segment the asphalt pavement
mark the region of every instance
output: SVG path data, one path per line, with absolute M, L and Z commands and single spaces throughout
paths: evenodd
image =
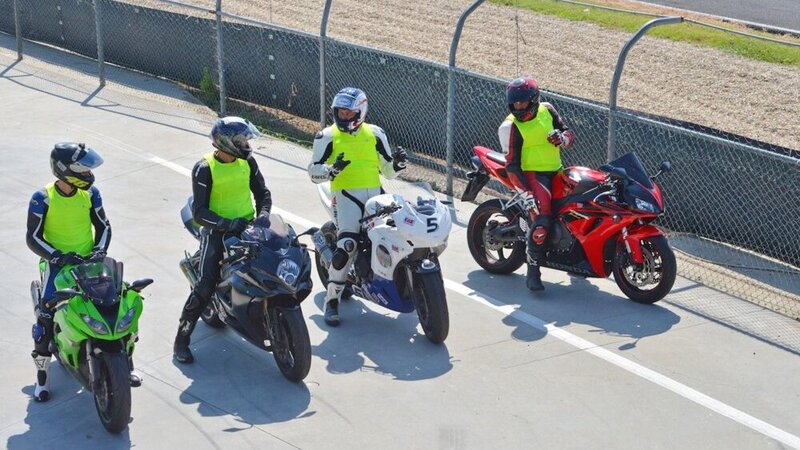
M 0 34 L 0 133 L 2 137 L 0 257 L 0 358 L 0 440 L 8 449 L 239 448 L 399 448 L 695 448 L 750 449 L 800 448 L 800 382 L 800 353 L 774 344 L 779 337 L 800 339 L 800 323 L 679 277 L 671 294 L 656 305 L 639 305 L 625 299 L 612 280 L 572 278 L 560 272 L 544 270 L 545 293 L 534 296 L 524 288 L 524 270 L 508 276 L 489 275 L 472 261 L 465 240 L 465 222 L 475 205 L 455 202 L 453 216 L 456 220 L 442 263 L 451 321 L 450 336 L 443 345 L 433 345 L 423 336 L 415 314 L 396 314 L 356 298 L 341 305 L 342 327 L 329 329 L 322 320 L 323 291 L 318 284 L 303 306 L 313 348 L 312 369 L 304 383 L 291 383 L 282 377 L 270 354 L 258 350 L 228 330 L 217 331 L 199 323 L 191 342 L 197 363 L 183 366 L 172 359 L 172 344 L 180 311 L 189 291 L 177 264 L 185 250 L 195 251 L 197 243 L 182 226 L 179 211 L 190 192 L 189 168 L 211 148 L 207 135 L 214 116 L 172 83 L 109 67 L 107 87 L 98 89 L 92 61 L 26 42 L 26 59 L 16 63 L 13 40 Z M 25 245 L 25 218 L 30 195 L 53 179 L 47 158 L 53 143 L 64 140 L 84 141 L 106 159 L 95 173 L 114 232 L 109 254 L 125 263 L 125 280 L 151 276 L 156 282 L 147 289 L 135 360 L 145 384 L 133 390 L 132 420 L 126 432 L 112 437 L 100 426 L 91 397 L 53 363 L 52 400 L 43 404 L 33 402 L 30 281 L 37 276 L 36 258 Z M 299 231 L 328 220 L 304 169 L 311 158 L 308 149 L 268 137 L 255 141 L 256 153 L 278 212 Z M 731 319 L 759 323 L 758 335 L 732 325 Z M 386 190 L 402 192 L 408 187 L 402 181 L 390 181 Z
M 792 30 L 800 32 L 800 2 L 796 0 L 740 0 L 736 1 L 722 0 L 645 0 L 641 2 L 672 7 L 728 18 Z

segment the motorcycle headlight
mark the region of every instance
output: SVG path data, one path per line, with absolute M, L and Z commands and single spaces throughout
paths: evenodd
M 636 209 L 653 213 L 655 213 L 657 209 L 653 204 L 643 200 L 637 197 L 636 199 L 635 197 L 635 205 Z
M 136 309 L 132 308 L 120 319 L 118 323 L 116 328 L 118 333 L 124 331 L 129 328 L 135 316 Z
M 82 315 L 82 319 L 95 333 L 103 335 L 108 334 L 108 329 L 104 323 L 93 318 L 87 315 Z
M 289 259 L 283 259 L 279 264 L 276 275 L 288 285 L 290 286 L 294 286 L 298 279 L 300 268 L 297 263 Z

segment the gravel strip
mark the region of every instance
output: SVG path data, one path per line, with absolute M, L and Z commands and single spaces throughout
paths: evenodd
M 644 37 L 629 54 L 618 95 L 618 106 L 704 125 L 793 149 L 800 149 L 800 69 L 739 58 L 718 50 L 697 48 L 691 45 Z M 508 7 L 484 4 L 470 16 L 463 33 L 457 61 L 460 67 L 506 79 L 525 73 L 536 77 L 544 89 L 607 103 L 612 75 L 620 49 L 631 36 L 627 33 L 610 31 L 589 23 L 568 21 Z M 446 63 L 453 31 L 459 15 L 472 2 L 467 0 L 429 0 L 422 2 L 399 0 L 358 1 L 354 0 L 334 0 L 327 35 L 337 39 L 435 61 Z M 324 1 L 293 0 L 252 2 L 245 0 L 223 0 L 223 7 L 226 12 L 271 22 L 315 34 L 319 32 Z M 127 0 L 131 3 L 190 14 L 195 13 L 154 0 Z M 191 4 L 213 9 L 215 0 L 191 0 Z

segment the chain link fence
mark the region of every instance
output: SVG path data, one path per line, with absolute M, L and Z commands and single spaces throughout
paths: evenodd
M 215 91 L 222 88 L 231 107 L 226 112 L 267 114 L 271 125 L 298 120 L 287 133 L 308 142 L 321 121 L 332 122 L 327 106 L 340 88 L 353 85 L 364 89 L 370 98 L 369 121 L 384 127 L 392 144 L 409 148 L 414 163 L 404 176 L 429 182 L 439 190 L 446 190 L 448 101 L 454 106 L 452 154 L 453 195 L 461 194 L 475 144 L 498 149 L 497 127 L 507 114 L 503 91 L 508 78 L 527 73 L 543 74 L 545 87 L 580 58 L 611 75 L 614 65 L 607 47 L 619 48 L 626 38 L 623 33 L 614 39 L 583 48 L 581 54 L 538 54 L 531 45 L 518 45 L 526 36 L 541 35 L 546 23 L 528 13 L 492 5 L 480 9 L 464 31 L 463 62 L 455 69 L 433 60 L 441 60 L 441 35 L 426 58 L 412 57 L 344 41 L 350 18 L 333 9 L 331 19 L 334 39 L 312 33 L 306 16 L 300 30 L 268 23 L 263 15 L 256 20 L 219 11 L 220 28 L 209 0 L 202 7 L 161 0 L 128 1 L 96 0 L 100 13 L 105 61 L 187 84 L 214 106 Z M 642 78 L 645 84 L 665 83 L 661 96 L 676 96 L 671 85 L 652 73 L 654 61 L 690 61 L 670 54 L 657 43 L 644 59 L 633 58 L 620 87 L 621 109 L 614 112 L 617 134 L 616 155 L 635 150 L 649 171 L 655 171 L 661 160 L 671 160 L 674 170 L 658 179 L 666 196 L 667 212 L 659 223 L 667 229 L 679 257 L 680 275 L 756 302 L 798 319 L 800 315 L 800 235 L 794 229 L 800 222 L 800 209 L 795 207 L 800 181 L 800 152 L 794 147 L 742 137 L 750 127 L 734 125 L 722 130 L 714 120 L 687 122 L 668 117 L 676 112 L 642 106 L 638 85 L 629 81 Z M 79 0 L 18 0 L 22 36 L 95 58 L 98 47 L 93 3 Z M 579 136 L 574 147 L 563 153 L 565 164 L 598 167 L 608 157 L 609 109 L 595 93 L 608 88 L 566 83 L 564 91 L 543 90 L 543 99 L 554 105 Z M 13 0 L 0 0 L 0 30 L 14 33 Z M 291 22 L 292 5 L 272 9 L 272 2 L 256 11 Z M 507 52 L 493 54 L 475 49 L 481 35 Z M 586 28 L 569 23 L 558 39 L 580 39 Z M 460 9 L 471 2 L 452 2 L 442 16 L 454 21 Z M 453 73 L 455 97 L 448 96 L 448 78 Z M 356 41 L 369 39 L 355 29 Z M 560 65 L 544 66 L 543 61 L 564 62 Z M 237 15 L 252 10 L 231 8 Z M 393 48 L 404 43 L 394 38 Z

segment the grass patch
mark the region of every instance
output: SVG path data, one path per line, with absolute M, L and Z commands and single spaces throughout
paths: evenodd
M 755 60 L 791 66 L 800 67 L 800 48 L 761 40 L 713 29 L 689 23 L 657 27 L 648 31 L 647 36 L 694 44 L 698 46 L 718 49 L 739 56 Z M 489 0 L 493 3 L 508 6 L 515 6 L 542 14 L 555 16 L 567 20 L 593 23 L 609 29 L 634 33 L 653 18 L 634 14 L 619 12 L 564 3 L 552 0 Z M 748 30 L 750 34 L 765 34 Z M 781 38 L 791 42 L 791 38 Z

